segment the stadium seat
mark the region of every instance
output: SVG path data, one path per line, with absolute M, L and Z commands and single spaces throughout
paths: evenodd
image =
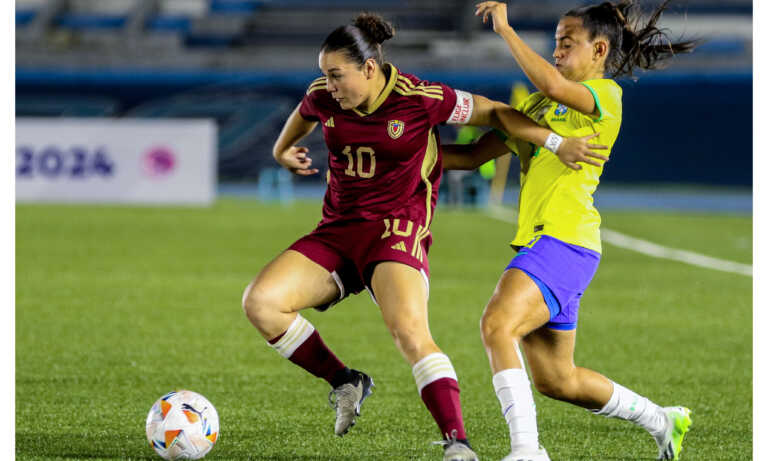
M 16 27 L 22 27 L 26 25 L 32 21 L 37 14 L 37 10 L 31 9 L 17 9 L 15 13 L 15 17 Z
M 120 28 L 126 24 L 128 17 L 124 15 L 96 14 L 90 13 L 64 13 L 57 16 L 54 21 L 55 26 L 72 29 L 109 29 Z
M 192 20 L 189 16 L 178 14 L 164 14 L 149 17 L 145 24 L 146 29 L 153 31 L 165 31 L 185 33 L 189 30 Z
M 47 96 L 20 96 L 16 98 L 16 116 L 38 117 L 42 116 L 51 117 L 65 116 L 82 117 L 101 117 L 112 116 L 116 113 L 120 102 L 108 97 L 94 96 L 68 96 L 56 95 L 55 97 Z
M 259 8 L 263 2 L 256 0 L 211 0 L 210 7 L 210 12 L 216 14 L 250 14 L 259 9 Z

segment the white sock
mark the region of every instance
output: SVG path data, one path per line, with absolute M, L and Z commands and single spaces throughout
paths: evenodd
M 276 351 L 286 358 L 290 358 L 294 351 L 309 338 L 315 330 L 312 324 L 298 314 L 295 319 L 288 328 L 281 338 L 274 344 L 270 344 Z
M 412 370 L 413 375 L 420 394 L 423 389 L 429 384 L 441 378 L 450 378 L 458 382 L 457 376 L 449 358 L 443 353 L 436 352 L 426 356 L 413 365 Z
M 535 405 L 529 380 L 525 369 L 505 369 L 493 375 L 493 383 L 495 391 L 501 405 L 501 409 L 509 428 L 512 452 L 521 451 L 537 451 L 539 447 Z
M 662 408 L 648 399 L 614 382 L 613 383 L 613 393 L 608 403 L 601 409 L 593 412 L 596 414 L 630 421 L 644 428 L 654 436 L 661 434 L 666 428 L 667 421 L 666 416 Z

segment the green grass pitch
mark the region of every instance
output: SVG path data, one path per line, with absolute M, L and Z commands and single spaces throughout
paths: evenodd
M 377 309 L 366 294 L 357 295 L 325 313 L 304 311 L 331 348 L 349 365 L 372 374 L 377 385 L 356 426 L 343 439 L 333 435 L 334 414 L 326 402 L 328 386 L 285 360 L 267 346 L 242 313 L 240 299 L 244 288 L 265 263 L 318 222 L 320 203 L 301 203 L 285 208 L 249 200 L 224 199 L 211 208 L 17 205 L 16 212 L 16 459 L 158 459 L 144 438 L 144 421 L 152 402 L 171 389 L 188 388 L 211 399 L 221 418 L 221 439 L 206 459 L 303 460 L 438 460 L 442 450 L 429 444 L 440 436 L 419 398 L 408 366 L 397 352 Z M 682 460 L 746 460 L 752 457 L 752 278 L 647 257 L 606 244 L 602 264 L 582 303 L 576 360 L 663 405 L 683 404 L 692 408 L 694 421 L 683 451 Z M 432 230 L 430 319 L 433 337 L 452 360 L 459 376 L 467 431 L 482 460 L 498 460 L 508 452 L 508 434 L 494 394 L 477 327 L 482 309 L 512 253 L 506 244 L 513 233 L 509 225 L 477 213 L 438 209 Z M 554 460 L 655 460 L 656 446 L 648 434 L 629 423 L 604 418 L 536 394 L 541 441 Z M 751 264 L 753 220 L 748 216 L 605 212 L 604 226 L 662 244 Z

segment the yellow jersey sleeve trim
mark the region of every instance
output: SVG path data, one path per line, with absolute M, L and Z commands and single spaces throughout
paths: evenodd
M 593 97 L 595 101 L 596 106 L 599 113 L 599 117 L 596 119 L 592 119 L 596 122 L 599 122 L 603 119 L 604 113 L 600 103 L 600 100 L 595 90 L 590 86 L 587 83 L 581 82 L 582 86 L 583 85 L 589 90 Z

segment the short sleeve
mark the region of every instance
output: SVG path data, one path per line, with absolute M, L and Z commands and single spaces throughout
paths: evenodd
M 600 79 L 602 80 L 590 80 L 581 83 L 590 91 L 594 99 L 599 115 L 595 122 L 599 122 L 606 118 L 614 118 L 617 116 L 616 112 L 616 101 L 621 99 L 621 93 L 616 91 L 618 86 L 609 84 L 610 80 Z
M 301 102 L 299 109 L 300 114 L 305 120 L 314 121 L 319 121 L 320 119 L 317 108 L 317 99 L 319 94 L 322 94 L 319 90 L 323 90 L 327 89 L 325 77 L 321 77 L 312 82 L 312 83 L 308 88 Z

